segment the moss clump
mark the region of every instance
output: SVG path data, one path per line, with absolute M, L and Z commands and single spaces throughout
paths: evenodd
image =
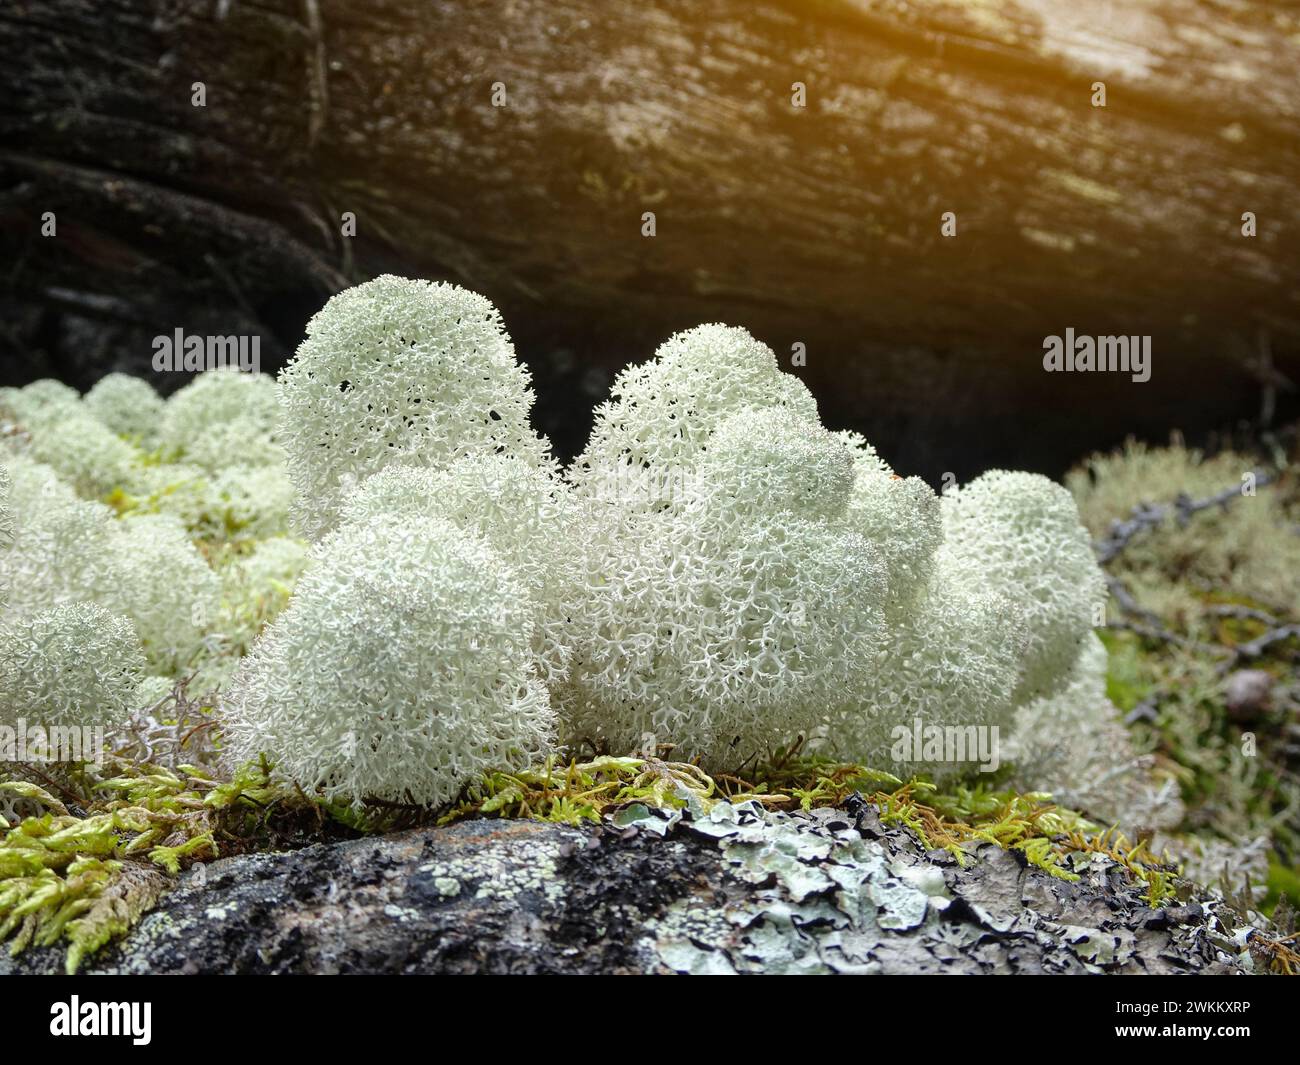
M 308 803 L 270 788 L 266 764 L 250 765 L 229 781 L 214 780 L 193 765 L 174 771 L 160 766 L 118 763 L 116 776 L 85 782 L 86 794 L 78 795 L 87 812 L 81 817 L 48 791 L 24 781 L 0 782 L 0 798 L 6 798 L 12 815 L 15 804 L 35 805 L 40 812 L 10 825 L 8 816 L 0 821 L 0 942 L 9 940 L 12 955 L 30 947 L 67 943 L 66 970 L 73 973 L 91 952 L 126 933 L 158 899 L 181 868 L 197 861 L 269 845 L 278 838 L 273 829 L 286 804 L 301 811 Z

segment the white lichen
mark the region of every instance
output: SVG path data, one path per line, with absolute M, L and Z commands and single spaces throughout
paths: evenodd
M 566 612 L 575 649 L 571 680 L 556 689 L 568 739 L 609 745 L 615 752 L 677 743 L 676 756 L 699 757 L 714 767 L 735 768 L 823 725 L 830 704 L 868 685 L 883 632 L 887 577 L 879 552 L 845 520 L 853 475 L 853 459 L 845 444 L 779 400 L 790 393 L 771 359 L 766 393 L 754 386 L 745 399 L 771 399 L 765 407 L 745 406 L 728 417 L 712 409 L 713 434 L 691 433 L 693 447 L 658 447 L 652 489 L 609 492 L 609 481 L 586 477 L 575 491 L 579 510 L 574 547 L 584 560 L 573 603 Z M 625 439 L 656 437 L 655 426 L 640 434 L 632 416 L 660 417 L 664 408 L 653 403 L 627 412 L 621 428 Z M 688 369 L 679 349 L 673 351 L 677 373 Z M 738 348 L 743 358 L 755 357 L 752 345 Z
M 78 728 L 112 728 L 124 723 L 132 707 L 132 696 L 144 672 L 144 658 L 131 621 L 92 603 L 67 603 L 10 623 L 0 634 L 0 723 L 14 727 L 21 718 L 27 726 Z
M 114 433 L 133 441 L 146 450 L 151 450 L 157 443 L 165 406 L 163 398 L 144 379 L 119 372 L 112 372 L 101 378 L 85 395 L 82 402 L 85 411 Z
M 341 505 L 341 523 L 435 517 L 447 519 L 469 532 L 482 536 L 523 584 L 533 614 L 537 675 L 550 684 L 565 677 L 569 655 L 566 611 L 577 569 L 574 542 L 573 508 L 565 485 L 548 469 L 508 454 L 485 454 L 463 457 L 444 469 L 392 466 L 366 479 Z
M 214 473 L 230 465 L 262 465 L 282 461 L 275 439 L 279 414 L 275 381 L 267 375 L 243 372 L 232 368 L 223 368 L 201 373 L 167 400 L 159 435 L 166 456 Z
M 546 445 L 527 423 L 533 399 L 527 368 L 519 363 L 496 308 L 486 298 L 452 285 L 384 276 L 335 295 L 307 325 L 307 337 L 281 375 L 282 434 L 297 495 L 292 516 L 297 529 L 310 539 L 318 539 L 334 527 L 342 501 L 359 481 L 391 464 L 444 467 L 465 454 L 504 452 L 538 464 L 545 460 Z
M 940 562 L 965 589 L 981 589 L 1003 600 L 1007 623 L 1024 637 L 1016 694 L 1017 703 L 1052 694 L 1065 683 L 1095 624 L 1099 623 L 1106 593 L 1105 582 L 1072 496 L 1065 488 L 1038 474 L 994 470 L 943 496 L 944 540 L 939 550 Z M 995 630 L 989 638 L 1002 638 Z
M 30 455 L 38 461 L 46 463 L 81 496 L 90 499 L 99 499 L 124 482 L 140 457 L 139 450 L 88 414 L 78 410 L 65 416 L 45 418 L 32 431 Z
M 545 687 L 531 675 L 532 616 L 524 586 L 485 541 L 446 520 L 431 518 L 392 521 L 382 518 L 344 525 L 318 546 L 287 610 L 265 632 L 245 659 L 225 702 L 227 755 L 234 766 L 266 752 L 282 775 L 326 799 L 354 803 L 372 799 L 435 805 L 447 802 L 486 769 L 526 763 L 548 747 L 554 722 Z

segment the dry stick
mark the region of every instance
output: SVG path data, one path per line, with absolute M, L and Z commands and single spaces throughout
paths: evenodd
M 1293 637 L 1300 638 L 1300 625 L 1279 623 L 1271 614 L 1248 607 L 1231 605 L 1211 607 L 1214 613 L 1257 620 L 1271 627 L 1254 640 L 1233 647 L 1192 641 L 1169 630 L 1157 615 L 1141 606 L 1120 578 L 1107 573 L 1108 590 L 1123 612 L 1142 621 L 1109 622 L 1108 627 L 1125 629 L 1138 634 L 1228 658 L 1219 668 L 1221 673 L 1244 658 L 1256 658 L 1269 647 Z M 1140 503 L 1134 506 L 1129 519 L 1113 521 L 1106 536 L 1094 544 L 1099 563 L 1106 565 L 1120 555 L 1139 534 L 1156 528 L 1172 515 L 1181 526 L 1186 526 L 1195 514 L 1216 507 L 1226 510 L 1230 503 L 1243 495 L 1238 484 L 1202 500 L 1194 500 L 1183 492 L 1169 504 Z M 1278 479 L 1276 474 L 1254 469 L 1253 474 L 1255 487 L 1269 486 Z
M 1262 610 L 1238 604 L 1212 604 L 1207 609 L 1210 614 L 1222 617 L 1230 617 L 1245 620 L 1253 620 L 1271 627 L 1278 627 L 1281 623 L 1274 615 Z
M 1141 636 L 1184 647 L 1202 653 L 1219 656 L 1228 656 L 1232 654 L 1231 649 L 1218 645 L 1191 640 L 1169 629 L 1158 615 L 1142 607 L 1121 579 L 1111 574 L 1106 574 L 1108 590 L 1124 613 L 1141 621 L 1118 620 L 1106 623 L 1108 628 L 1128 630 Z
M 1256 658 L 1271 645 L 1293 637 L 1300 638 L 1300 625 L 1290 624 L 1278 626 L 1265 633 L 1253 640 L 1235 647 L 1235 653 L 1238 658 Z
M 1128 520 L 1114 520 L 1106 536 L 1094 544 L 1100 564 L 1105 565 L 1118 556 L 1139 533 L 1159 527 L 1168 516 L 1174 515 L 1180 526 L 1185 526 L 1196 513 L 1216 506 L 1226 510 L 1230 503 L 1241 496 L 1241 485 L 1236 485 L 1225 489 L 1217 494 L 1201 500 L 1193 500 L 1184 492 L 1169 504 L 1139 503 L 1134 507 Z M 1257 470 L 1252 472 L 1256 487 L 1268 486 L 1277 480 L 1277 475 Z

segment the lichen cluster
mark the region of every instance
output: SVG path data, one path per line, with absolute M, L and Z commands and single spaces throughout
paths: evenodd
M 1068 493 L 1040 476 L 993 471 L 941 500 L 921 480 L 899 478 L 860 436 L 827 432 L 803 383 L 779 370 L 774 353 L 743 330 L 711 324 L 674 336 L 649 363 L 624 370 L 597 416 L 591 439 L 569 473 L 582 536 L 576 545 L 583 569 L 569 610 L 574 663 L 569 681 L 555 689 L 563 720 L 574 737 L 625 749 L 647 737 L 668 739 L 709 765 L 743 765 L 797 736 L 819 734 L 839 757 L 903 771 L 952 769 L 927 759 L 890 756 L 894 729 L 918 719 L 947 726 L 1010 729 L 1016 708 L 1063 685 L 1083 647 L 1103 592 L 1101 576 Z
M 110 376 L 86 398 L 44 381 L 2 397 L 17 427 L 2 458 L 14 484 L 15 538 L 0 567 L 15 595 L 6 617 L 14 622 L 69 603 L 96 604 L 130 625 L 155 686 L 195 674 L 199 690 L 220 689 L 228 771 L 265 752 L 293 785 L 330 800 L 444 803 L 492 763 L 517 766 L 560 746 L 622 753 L 664 743 L 713 771 L 753 766 L 802 736 L 826 756 L 898 772 L 960 775 L 970 767 L 892 743 L 914 723 L 1006 733 L 1035 701 L 1097 694 L 1072 682 L 1095 621 L 1103 583 L 1069 493 L 1039 475 L 994 471 L 940 498 L 918 478 L 900 478 L 860 436 L 826 430 L 809 390 L 745 330 L 710 324 L 671 337 L 650 361 L 621 373 L 581 456 L 562 472 L 528 422 L 534 395 L 495 307 L 481 297 L 449 285 L 384 277 L 338 294 L 309 322 L 307 339 L 278 379 L 224 369 L 199 375 L 163 403 L 141 382 Z
M 1067 489 L 1035 474 L 994 470 L 940 496 L 918 478 L 898 476 L 860 435 L 827 430 L 806 387 L 744 330 L 709 324 L 677 335 L 617 379 L 582 455 L 563 471 L 528 422 L 534 395 L 499 316 L 487 299 L 449 285 L 384 277 L 337 295 L 309 322 L 307 339 L 278 379 L 224 369 L 200 375 L 164 402 L 146 383 L 112 374 L 83 398 L 53 381 L 0 392 L 0 709 L 0 726 L 20 717 L 104 726 L 120 749 L 175 725 L 178 690 L 201 693 L 212 714 L 185 727 L 212 757 L 199 768 L 160 767 L 185 786 L 161 782 L 170 810 L 208 805 L 222 778 L 246 783 L 249 765 L 272 765 L 275 795 L 357 827 L 394 823 L 384 811 L 538 815 L 565 822 L 609 816 L 646 801 L 671 806 L 675 788 L 773 806 L 835 804 L 860 791 L 938 848 L 980 838 L 1016 850 L 1051 873 L 1069 850 L 1113 850 L 1160 902 L 1169 868 L 1146 849 L 1099 837 L 1101 822 L 1170 830 L 1184 817 L 1176 771 L 1133 741 L 1111 701 L 1131 711 L 1097 635 L 1107 583 L 1092 548 L 1101 515 L 1130 502 L 1150 455 L 1098 460 Z M 968 790 L 975 764 L 896 745 L 917 724 L 993 732 L 1005 767 L 994 785 Z M 1266 578 L 1237 559 L 1263 527 L 1257 511 L 1194 571 L 1262 604 Z M 111 821 L 94 861 L 117 862 L 162 838 L 153 820 L 102 808 Z M 1168 606 L 1169 555 L 1142 547 L 1121 571 L 1139 595 Z M 220 849 L 208 829 L 178 820 L 156 863 L 170 869 Z M 100 803 L 115 778 L 54 769 L 44 781 Z M 919 772 L 980 808 L 925 806 Z M 87 865 L 86 892 L 108 891 L 122 869 Z M 1048 790 L 1081 814 L 1049 814 Z M 151 778 L 151 750 L 125 775 Z M 1191 550 L 1182 526 L 1159 533 Z M 81 871 L 41 864 L 70 883 Z

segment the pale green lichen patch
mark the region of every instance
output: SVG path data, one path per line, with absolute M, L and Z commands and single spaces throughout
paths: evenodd
M 868 955 L 884 931 L 915 930 L 943 906 L 942 892 L 931 879 L 890 858 L 883 846 L 862 837 L 844 814 L 833 811 L 791 815 L 768 811 L 751 802 L 714 811 L 687 827 L 717 841 L 724 865 L 739 880 L 756 886 L 756 891 L 722 910 L 721 920 L 710 902 L 688 898 L 673 905 L 657 923 L 656 955 L 665 966 L 683 972 L 750 971 L 801 973 L 871 970 L 880 967 Z M 936 893 L 933 907 L 931 895 L 917 887 L 919 880 Z M 830 928 L 831 935 L 809 933 L 811 928 Z
M 557 875 L 557 864 L 565 841 L 541 841 L 527 836 L 508 840 L 501 851 L 485 849 L 480 853 L 462 853 L 455 857 L 423 863 L 417 871 L 427 878 L 438 896 L 449 899 L 464 892 L 479 900 L 509 900 L 531 892 L 555 904 L 563 899 L 566 891 L 563 879 Z
M 1136 886 L 1106 900 L 1118 884 L 1115 858 L 1100 851 L 1069 852 L 1061 861 L 1086 888 L 1082 906 L 1077 891 L 1046 870 L 1018 861 L 1008 850 L 976 841 L 963 866 L 942 852 L 922 849 L 908 830 L 889 827 L 868 806 L 855 816 L 832 809 L 786 815 L 746 803 L 725 814 L 714 811 L 697 824 L 687 815 L 678 830 L 704 837 L 719 848 L 721 860 L 745 890 L 729 892 L 721 905 L 714 896 L 692 895 L 678 900 L 650 923 L 655 935 L 643 944 L 656 964 L 676 972 L 861 973 L 896 971 L 1022 971 L 1096 972 L 1132 971 L 1141 936 L 1167 935 L 1184 916 L 1152 918 Z M 1218 947 L 1224 966 L 1238 950 L 1226 938 Z M 1185 912 L 1194 919 L 1204 912 L 1194 906 Z M 1231 922 L 1226 907 L 1220 922 Z
M 1095 928 L 1067 925 L 1064 929 L 1064 939 L 1081 959 L 1099 966 L 1105 966 L 1126 961 L 1132 955 L 1133 938 L 1130 933 L 1122 932 L 1111 933 Z

